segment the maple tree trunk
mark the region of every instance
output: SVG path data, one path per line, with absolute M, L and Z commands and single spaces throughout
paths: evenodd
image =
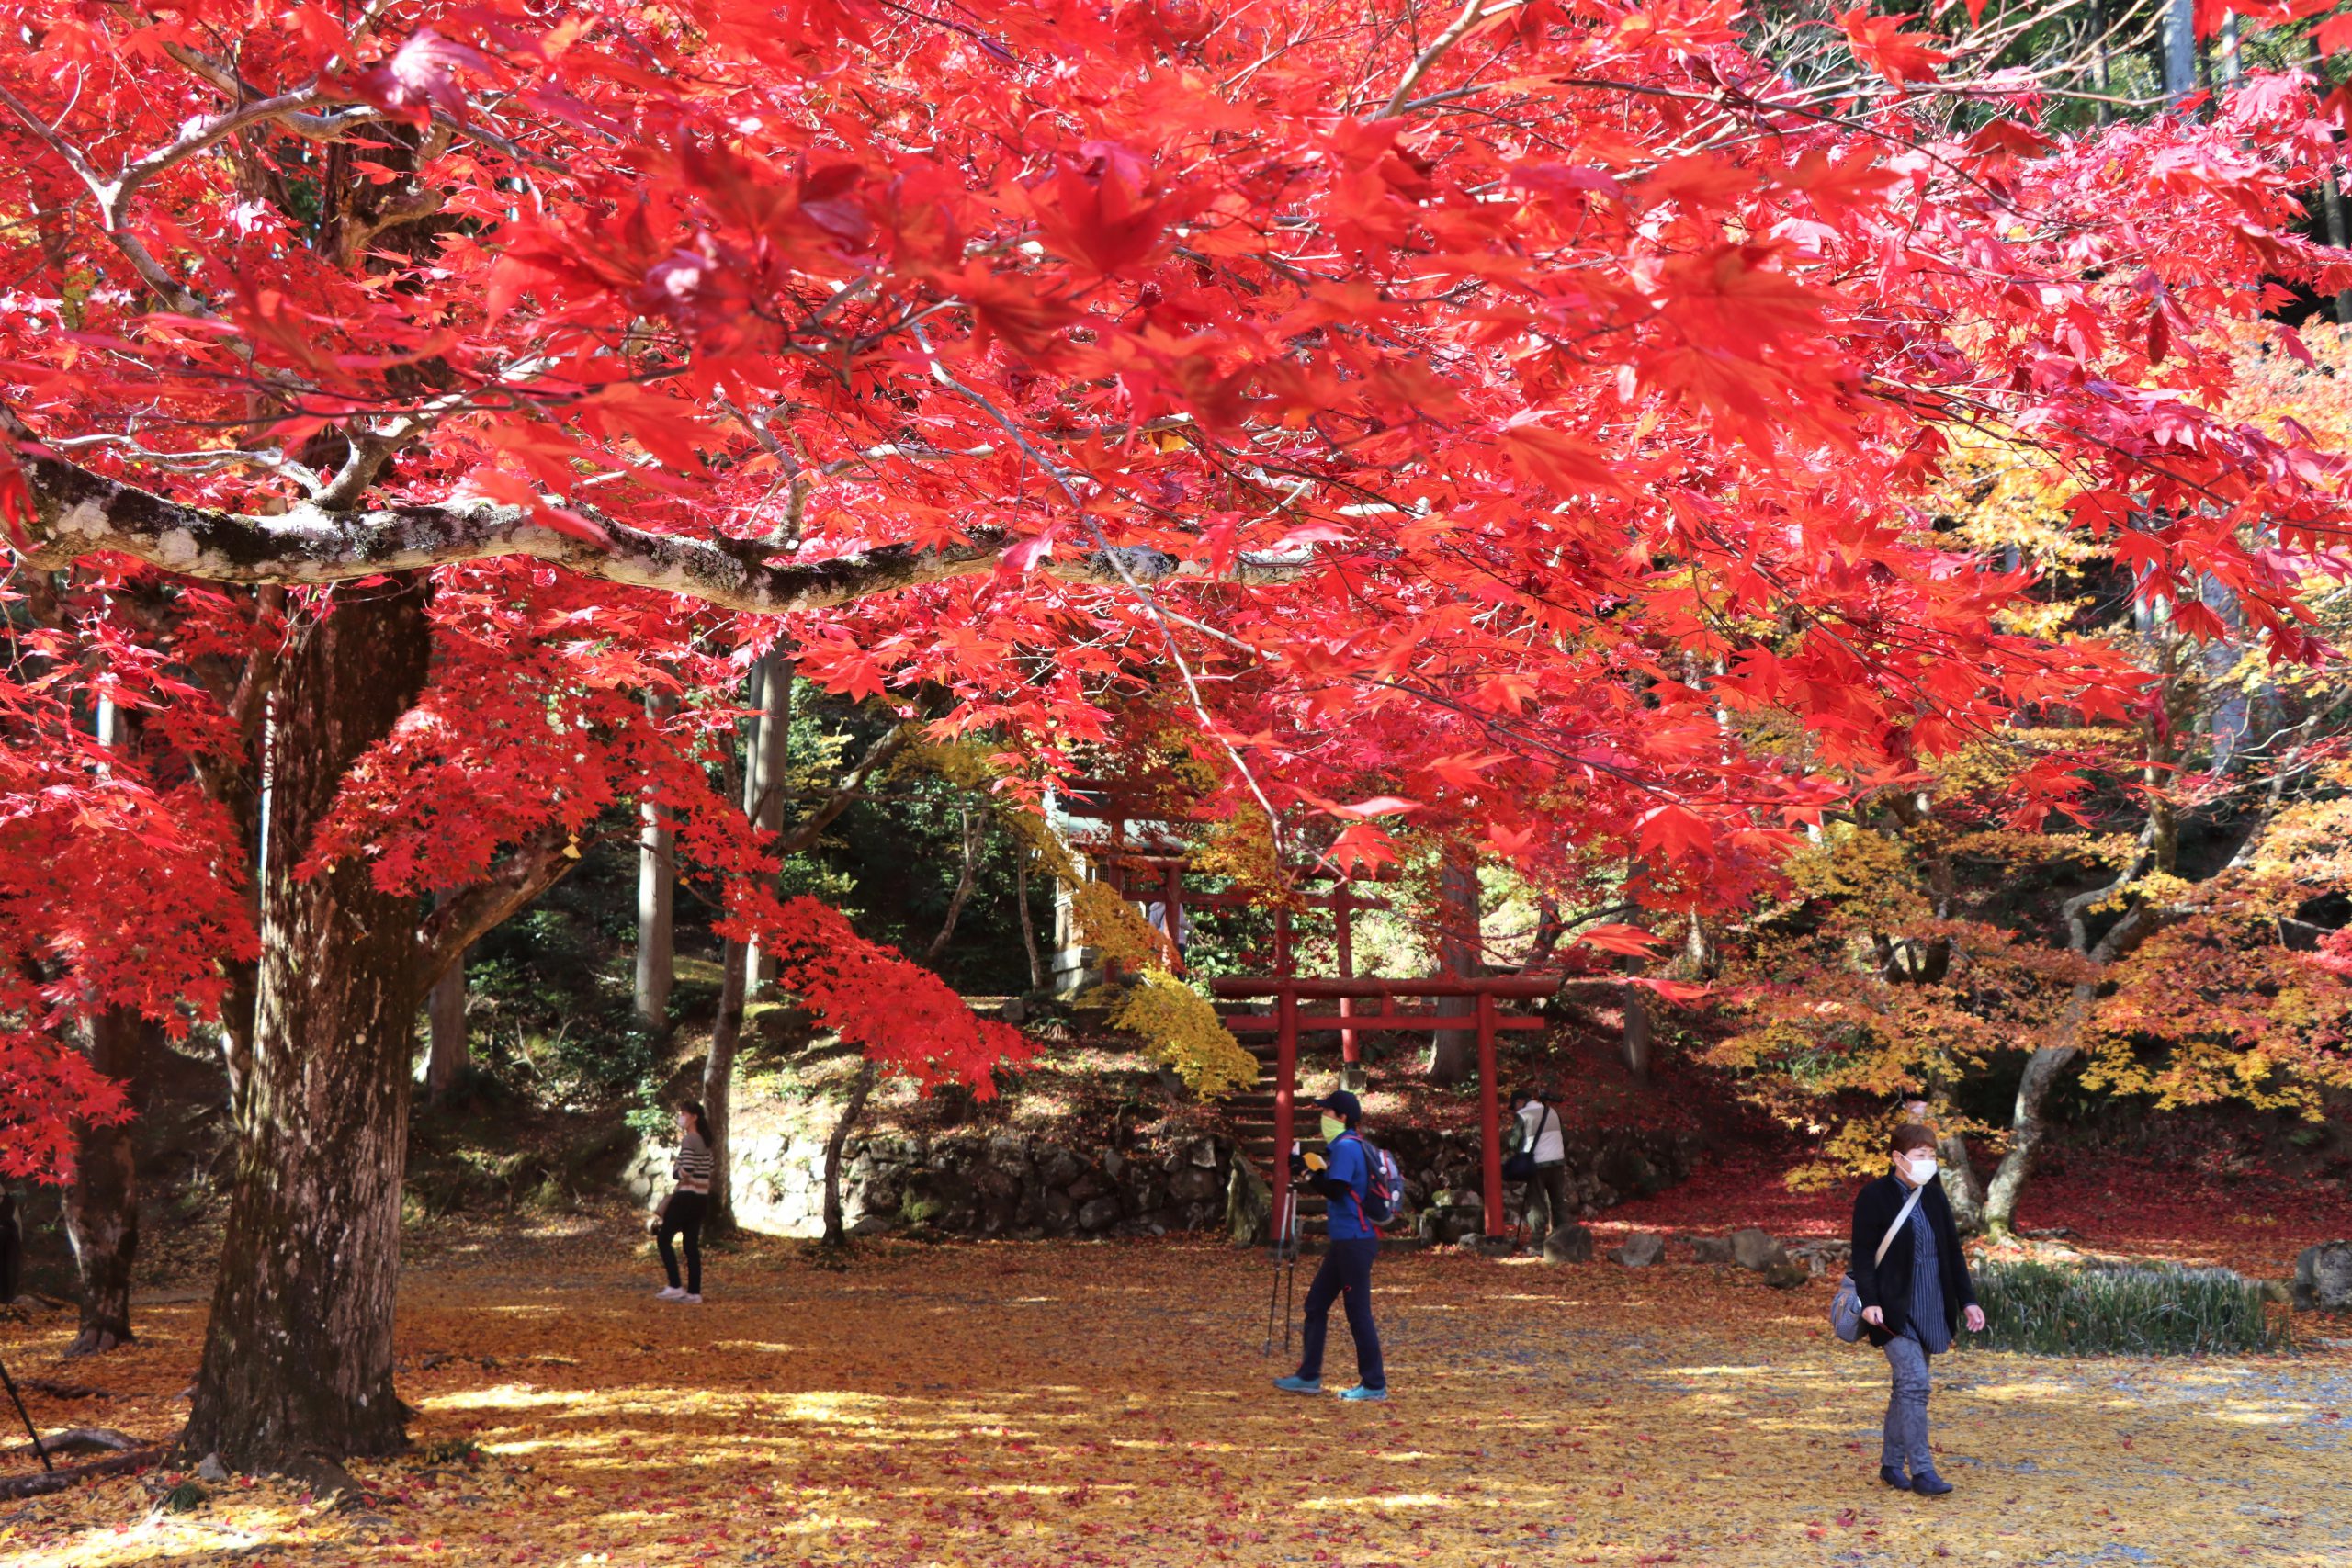
M 78 1356 L 100 1353 L 132 1341 L 130 1292 L 139 1234 L 135 1156 L 130 1122 L 103 1124 L 83 1121 L 76 1127 L 74 1178 L 64 1206 L 67 1235 L 80 1284 L 81 1312 L 78 1333 L 66 1354 Z M 161 1027 L 129 1009 L 108 1009 L 89 1020 L 86 1054 L 94 1069 L 126 1085 L 136 1111 L 153 1052 L 160 1047 Z
M 986 841 L 987 814 L 966 808 L 961 818 L 962 856 L 957 884 L 953 891 L 943 923 L 925 953 L 925 962 L 935 963 L 950 942 L 961 914 L 974 885 Z
M 674 908 L 673 831 L 662 811 L 650 801 L 640 804 L 638 919 L 634 1004 L 636 1015 L 648 1029 L 665 1035 L 669 1027 L 668 1006 L 674 981 Z M 675 697 L 657 693 L 647 697 L 648 714 L 659 718 L 675 708 Z
M 1469 978 L 1478 974 L 1479 897 L 1475 861 L 1449 848 L 1442 863 L 1438 888 L 1442 923 L 1438 942 L 1438 969 L 1441 976 Z M 1470 1030 L 1442 1030 L 1435 1032 L 1425 1074 L 1431 1082 L 1442 1085 L 1459 1084 L 1468 1077 L 1475 1055 L 1476 1034 Z M 1475 1013 L 1475 1001 L 1467 997 L 1437 998 L 1434 1011 L 1447 1016 Z
M 1986 1225 L 1984 1184 L 1976 1177 L 1967 1138 L 1954 1133 L 1939 1139 L 1938 1155 L 1942 1168 L 1941 1181 L 1958 1231 L 1972 1235 L 1983 1231 Z
M 824 1246 L 837 1247 L 845 1245 L 846 1235 L 843 1221 L 840 1184 L 841 1157 L 847 1139 L 863 1112 L 877 1076 L 876 1065 L 869 1058 L 862 1063 L 848 1101 L 828 1141 L 823 1169 L 824 1191 L 822 1212 Z
M 2047 1133 L 2046 1110 L 2050 1093 L 2080 1053 L 2075 1044 L 2040 1047 L 2030 1057 L 2017 1093 L 2009 1145 L 1985 1190 L 1981 1224 L 1984 1234 L 1997 1238 L 2014 1235 L 2017 1203 L 2031 1173 L 2038 1148 Z
M 392 1329 L 414 1015 L 422 998 L 413 899 L 376 890 L 368 857 L 354 855 L 307 879 L 292 876 L 353 761 L 386 734 L 424 688 L 430 642 L 424 581 L 406 575 L 339 592 L 331 607 L 290 636 L 276 689 L 270 751 L 271 798 L 261 883 L 261 963 L 247 1100 L 219 1275 L 183 1450 L 192 1457 L 216 1451 L 232 1468 L 309 1474 L 343 1455 L 390 1453 L 404 1446 L 403 1412 L 392 1386 Z
M 1029 900 L 1029 863 L 1032 853 L 1024 849 L 1016 858 L 1015 888 L 1017 911 L 1033 990 L 1041 992 L 1047 985 L 1047 975 L 1038 943 Z

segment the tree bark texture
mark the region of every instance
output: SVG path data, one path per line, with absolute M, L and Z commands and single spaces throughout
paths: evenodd
M 1984 1184 L 1976 1178 L 1966 1136 L 1956 1133 L 1939 1137 L 1937 1150 L 1941 1168 L 1940 1180 L 1958 1229 L 1964 1234 L 1976 1234 L 1985 1226 L 1985 1196 Z
M 132 1122 L 103 1124 L 85 1121 L 76 1125 L 74 1179 L 65 1197 L 66 1231 L 80 1284 L 81 1308 L 78 1334 L 66 1353 L 75 1356 L 101 1353 L 133 1340 L 130 1295 L 139 1235 L 138 1198 Z M 127 1009 L 110 1009 L 89 1019 L 86 1033 L 88 1057 L 94 1069 L 126 1085 L 135 1113 L 144 1097 L 141 1091 L 161 1037 L 160 1026 Z
M 2097 998 L 2097 980 L 2078 982 L 2061 1026 L 2060 1042 L 2036 1049 L 2029 1058 L 2016 1097 L 2008 1147 L 1984 1191 L 1981 1221 L 1984 1233 L 1998 1237 L 2014 1234 L 2016 1209 L 2046 1134 L 2049 1095 L 2080 1057 L 2079 1037 Z M 2151 914 L 2146 905 L 2137 905 L 2112 924 L 2094 943 L 2086 940 L 2089 911 L 2138 876 L 2154 852 L 2150 848 L 2112 884 L 2070 898 L 2064 907 L 2072 949 L 2102 968 L 2112 963 L 2146 927 Z M 2147 839 L 2156 836 L 2153 819 Z
M 763 564 L 714 541 L 639 529 L 615 519 L 601 519 L 609 542 L 595 544 L 546 526 L 533 508 L 474 500 L 355 510 L 308 501 L 270 515 L 238 514 L 182 503 L 91 470 L 36 446 L 21 458 L 34 509 L 22 558 L 38 570 L 61 570 L 85 557 L 108 551 L 130 555 L 178 575 L 221 582 L 321 585 L 478 559 L 521 556 L 556 562 L 582 576 L 688 596 L 750 614 L 783 615 L 838 606 L 934 582 L 995 575 L 1019 539 L 997 530 L 977 529 L 969 541 L 938 547 L 885 546 L 817 563 Z M 1113 588 L 1195 580 L 1261 585 L 1297 581 L 1314 568 L 1311 553 L 1241 557 L 1221 571 L 1140 546 L 1038 558 L 1029 570 L 1057 581 Z M 37 445 L 40 436 L 8 410 L 0 407 L 0 434 Z
M 1048 976 L 1037 940 L 1035 922 L 1029 904 L 1029 867 L 1032 852 L 1023 846 L 1017 851 L 1015 875 L 1015 896 L 1018 919 L 1030 975 L 1033 991 L 1043 991 L 1047 984 Z
M 701 1095 L 709 1129 L 713 1166 L 704 1234 L 721 1236 L 733 1231 L 735 1222 L 731 1205 L 730 1138 L 732 1077 L 745 1012 L 750 953 L 747 944 L 729 941 L 724 946 L 721 987 L 703 1074 Z
M 1641 985 L 1627 983 L 1623 988 L 1622 1052 L 1623 1063 L 1629 1074 L 1636 1079 L 1645 1079 L 1649 1074 L 1652 1057 L 1653 1023 L 1648 1000 L 1649 991 Z M 1641 965 L 1638 960 L 1630 963 L 1629 971 L 1637 973 Z
M 794 664 L 773 651 L 757 669 L 756 716 L 748 747 L 744 777 L 744 809 L 748 820 L 760 833 L 775 835 L 782 826 L 787 780 Z M 773 986 L 778 969 L 774 955 L 762 953 L 754 942 L 747 967 L 747 982 L 752 992 L 760 993 Z
M 935 963 L 949 944 L 974 885 L 985 847 L 989 819 L 986 811 L 966 808 L 961 815 L 961 858 L 958 880 L 953 891 L 942 925 L 924 954 L 926 963 Z
M 1450 848 L 1440 865 L 1439 889 L 1441 930 L 1437 940 L 1439 975 L 1470 979 L 1480 973 L 1480 901 L 1475 860 Z M 1449 1086 L 1464 1081 L 1470 1075 L 1476 1055 L 1476 1033 L 1468 1030 L 1442 1030 L 1434 1032 L 1426 1074 L 1430 1082 Z M 1433 1011 L 1447 1015 L 1468 1015 L 1476 1010 L 1472 998 L 1436 998 Z
M 2197 89 L 2199 74 L 2198 48 L 2195 28 L 2196 0 L 2166 0 L 2162 43 L 2163 73 L 2166 96 L 2175 104 Z
M 391 1453 L 404 1445 L 402 1411 L 392 1386 L 392 1327 L 414 1017 L 424 988 L 414 900 L 376 890 L 367 859 L 355 856 L 304 880 L 292 877 L 354 761 L 386 734 L 424 689 L 430 647 L 424 581 L 398 578 L 346 592 L 289 635 L 274 704 L 257 1006 L 245 1126 L 240 1140 L 220 1269 L 183 1449 L 194 1457 L 215 1451 L 233 1469 L 302 1471 L 342 1455 Z
M 2050 1093 L 2080 1055 L 2079 1046 L 2070 1043 L 2037 1048 L 2029 1058 L 2016 1096 L 2009 1145 L 1986 1189 L 1982 1219 L 1983 1230 L 1996 1237 L 2013 1235 L 2017 1205 L 2047 1132 L 2046 1108 Z
M 840 1170 L 844 1145 L 863 1112 L 877 1077 L 876 1065 L 869 1058 L 862 1063 L 849 1099 L 827 1143 L 823 1171 L 824 1192 L 822 1207 L 823 1245 L 838 1247 L 846 1242 L 841 1195 Z
M 466 1021 L 466 986 L 462 955 L 433 987 L 428 998 L 429 1043 L 425 1086 L 426 1099 L 436 1101 L 450 1091 L 461 1078 L 469 1062 L 469 1040 Z
M 469 1040 L 466 1020 L 465 955 L 461 953 L 433 985 L 427 1000 L 428 1048 L 424 1090 L 427 1100 L 437 1102 L 456 1087 L 469 1065 Z
M 669 1026 L 668 1007 L 674 982 L 674 895 L 675 884 L 673 831 L 658 802 L 640 803 L 638 918 L 634 1005 L 637 1017 L 649 1030 L 666 1035 Z M 648 713 L 658 722 L 674 710 L 676 698 L 667 694 L 653 694 L 647 697 Z
M 732 1074 L 749 997 L 763 968 L 774 974 L 774 960 L 763 956 L 755 944 L 729 940 L 724 945 L 721 987 L 703 1074 L 702 1099 L 710 1130 L 713 1166 L 705 1233 L 722 1235 L 733 1231 L 730 1143 Z M 780 826 L 790 711 L 791 666 L 772 655 L 753 667 L 749 695 L 754 713 L 741 780 L 741 803 L 750 825 L 772 833 Z

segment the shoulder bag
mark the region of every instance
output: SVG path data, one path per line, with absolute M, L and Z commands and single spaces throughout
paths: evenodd
M 1850 1269 L 1840 1277 L 1829 1307 L 1829 1321 L 1839 1340 L 1853 1344 L 1862 1337 L 1864 1324 L 1861 1306 Z M 1903 1230 L 1926 1189 L 1923 1185 L 1913 1189 L 1878 1245 L 1874 1258 L 1874 1267 L 1883 1263 L 1894 1237 Z

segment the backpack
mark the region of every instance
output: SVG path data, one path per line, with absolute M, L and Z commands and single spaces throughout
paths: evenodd
M 1358 1140 L 1363 1145 L 1367 1164 L 1367 1186 L 1363 1206 L 1363 1217 L 1374 1225 L 1384 1225 L 1395 1220 L 1403 1202 L 1404 1184 L 1401 1170 L 1393 1154 L 1373 1145 L 1359 1134 Z

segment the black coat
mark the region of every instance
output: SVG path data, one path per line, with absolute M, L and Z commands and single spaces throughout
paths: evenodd
M 1849 1267 L 1861 1306 L 1882 1308 L 1885 1326 L 1863 1325 L 1873 1346 L 1883 1346 L 1902 1332 L 1909 1316 L 1915 1242 L 1909 1223 L 1889 1247 L 1883 1263 L 1873 1261 L 1880 1243 L 1900 1212 L 1909 1190 L 1892 1173 L 1864 1187 L 1856 1197 L 1852 1223 L 1852 1255 Z M 1961 1330 L 1962 1308 L 1976 1303 L 1960 1239 L 1939 1179 L 1924 1188 L 1918 1205 L 1939 1247 L 1940 1282 L 1948 1330 L 1956 1337 Z

